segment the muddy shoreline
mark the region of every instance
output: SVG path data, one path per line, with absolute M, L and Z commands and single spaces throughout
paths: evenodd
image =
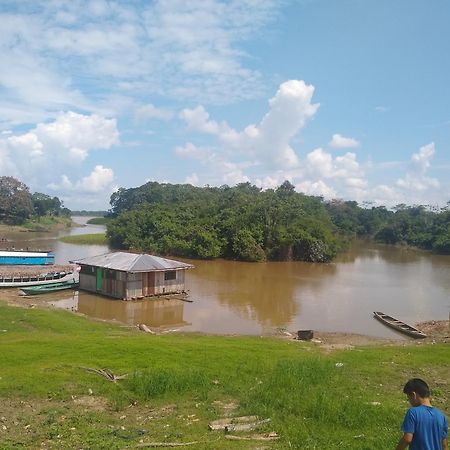
M 450 332 L 448 319 L 440 321 L 429 321 L 421 322 L 415 325 L 419 329 L 427 334 L 427 338 L 423 339 L 416 339 L 400 336 L 398 339 L 378 337 L 342 332 L 327 332 L 318 330 L 314 330 L 314 338 L 310 341 L 297 341 L 300 342 L 310 342 L 321 346 L 326 350 L 341 350 L 350 349 L 357 346 L 378 345 L 410 345 L 433 344 L 439 342 L 450 343 Z M 4 289 L 0 290 L 0 302 L 9 306 L 28 308 L 55 309 L 51 302 L 38 296 L 23 296 L 19 295 L 19 291 L 16 287 L 15 289 Z M 283 329 L 274 329 L 273 332 L 269 332 L 263 336 L 292 340 L 296 337 L 296 331 Z M 89 320 L 105 322 L 110 322 L 102 319 L 96 319 L 74 311 L 71 312 L 78 314 Z M 118 321 L 110 321 L 114 324 Z M 192 333 L 199 334 L 197 331 Z

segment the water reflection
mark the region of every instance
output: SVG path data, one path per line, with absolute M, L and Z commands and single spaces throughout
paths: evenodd
M 105 320 L 114 320 L 131 325 L 145 324 L 151 327 L 183 327 L 191 324 L 183 320 L 184 301 L 174 299 L 158 299 L 134 301 L 124 301 L 106 298 L 101 296 L 90 294 L 80 291 L 73 291 L 72 295 L 66 298 L 51 302 L 53 306 L 70 310 L 77 311 L 88 316 Z
M 202 298 L 214 298 L 220 306 L 226 307 L 245 320 L 255 321 L 265 328 L 270 327 L 281 327 L 292 321 L 294 317 L 300 314 L 300 303 L 296 301 L 296 293 L 300 287 L 308 285 L 315 285 L 320 278 L 334 275 L 337 267 L 333 264 L 310 264 L 297 262 L 279 263 L 246 263 L 231 261 L 194 261 L 196 269 L 187 273 L 187 282 L 190 289 Z M 209 283 L 212 279 L 215 283 Z

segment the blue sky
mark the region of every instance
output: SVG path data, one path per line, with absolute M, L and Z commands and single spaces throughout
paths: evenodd
M 447 0 L 344 0 L 136 1 L 76 0 L 0 1 L 0 175 L 16 176 L 33 190 L 59 196 L 69 208 L 107 208 L 110 194 L 119 187 L 136 187 L 150 180 L 198 185 L 231 185 L 248 181 L 264 189 L 276 187 L 286 179 L 307 194 L 394 206 L 398 203 L 444 205 L 450 198 L 450 5 Z

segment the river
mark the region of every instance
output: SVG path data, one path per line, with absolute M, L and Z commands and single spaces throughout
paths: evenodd
M 271 333 L 279 327 L 293 331 L 303 329 L 364 334 L 370 336 L 399 338 L 398 334 L 373 319 L 372 311 L 381 311 L 411 323 L 429 320 L 443 320 L 448 318 L 450 295 L 450 256 L 440 256 L 412 249 L 396 248 L 357 240 L 348 251 L 341 253 L 332 264 L 320 264 L 289 262 L 249 263 L 220 260 L 209 261 L 189 260 L 196 268 L 187 272 L 186 285 L 192 304 L 176 300 L 155 299 L 127 302 L 76 291 L 55 293 L 41 297 L 35 301 L 49 303 L 55 306 L 75 310 L 96 318 L 119 321 L 130 325 L 144 323 L 149 326 L 219 334 L 246 334 L 255 335 Z M 56 253 L 56 263 L 64 264 L 71 260 L 109 252 L 106 246 L 77 245 L 60 242 L 59 237 L 69 234 L 103 233 L 105 227 L 98 225 L 86 225 L 87 217 L 74 217 L 75 221 L 83 226 L 52 233 L 11 233 L 6 236 L 16 248 L 52 249 Z M 14 290 L 0 291 L 4 295 L 17 295 Z

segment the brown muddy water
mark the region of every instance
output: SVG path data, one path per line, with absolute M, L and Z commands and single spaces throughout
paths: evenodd
M 398 338 L 398 334 L 373 319 L 372 311 L 381 311 L 412 324 L 427 320 L 443 320 L 448 318 L 450 301 L 450 256 L 440 256 L 416 250 L 397 248 L 358 241 L 331 264 L 316 264 L 296 262 L 247 263 L 221 260 L 209 261 L 189 260 L 196 268 L 187 272 L 186 285 L 191 303 L 174 300 L 153 299 L 125 302 L 76 291 L 65 291 L 36 298 L 36 302 L 76 311 L 98 319 L 113 320 L 130 325 L 142 323 L 155 327 L 220 334 L 268 334 L 281 327 L 290 330 L 309 329 L 321 331 L 355 333 L 381 337 Z M 100 254 L 109 251 L 107 247 L 66 244 L 57 240 L 61 235 L 95 233 L 105 231 L 103 226 L 88 225 L 54 233 L 17 233 L 6 236 L 15 248 L 54 249 L 57 263 L 65 264 L 69 260 Z M 0 296 L 17 296 L 17 290 L 1 290 Z M 84 224 L 88 218 L 76 217 L 74 221 Z

